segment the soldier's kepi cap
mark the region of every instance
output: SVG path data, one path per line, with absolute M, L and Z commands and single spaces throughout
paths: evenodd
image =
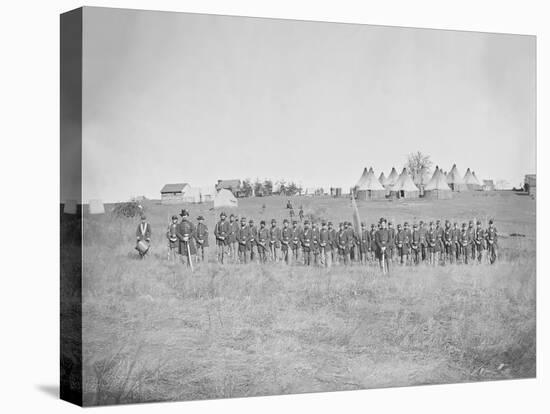
M 146 220 L 146 217 L 143 213 L 141 216 L 141 220 Z
M 197 217 L 197 220 L 201 221 L 199 220 L 204 220 L 204 217 L 201 215 Z
M 477 223 L 477 225 L 481 225 L 482 224 L 480 220 L 478 220 Z
M 293 220 L 292 222 L 293 224 L 297 224 L 297 220 Z
M 189 216 L 189 214 L 188 210 L 184 209 L 182 209 L 180 213 L 181 218 L 182 217 Z
M 265 220 L 261 220 L 260 223 L 261 225 L 265 225 Z
M 220 217 L 226 217 L 226 213 L 225 212 L 221 212 L 220 215 Z
M 255 220 L 251 219 L 249 221 L 250 224 L 254 223 L 254 221 Z
M 285 218 L 283 221 L 283 223 L 289 223 L 289 220 Z
M 173 215 L 172 218 L 172 220 L 178 220 L 178 219 L 177 215 Z
M 277 220 L 273 219 L 271 221 L 272 224 L 276 223 L 276 221 Z
M 309 224 L 310 223 L 309 220 L 305 220 L 304 223 L 305 224 Z
M 244 217 L 242 217 L 241 220 L 241 222 L 246 222 L 246 218 Z

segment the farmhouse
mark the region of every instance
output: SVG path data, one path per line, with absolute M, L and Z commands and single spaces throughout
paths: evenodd
M 190 190 L 190 185 L 187 183 L 177 183 L 175 184 L 166 184 L 161 190 L 161 204 L 172 204 L 185 202 L 184 195 L 189 188 Z
M 225 180 L 219 179 L 216 185 L 216 190 L 218 190 L 225 189 L 231 191 L 235 196 L 239 196 L 241 187 L 241 180 L 239 179 L 227 179 Z
M 495 189 L 495 185 L 493 180 L 483 180 L 482 189 L 484 191 L 494 191 Z

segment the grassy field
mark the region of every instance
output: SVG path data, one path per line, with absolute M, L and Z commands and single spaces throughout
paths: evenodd
M 151 254 L 146 260 L 138 260 L 133 249 L 137 219 L 118 219 L 109 214 L 83 217 L 83 313 L 84 403 L 88 405 L 169 400 L 235 397 L 529 377 L 535 376 L 535 201 L 511 192 L 460 194 L 453 200 L 359 202 L 360 217 L 369 224 L 384 216 L 399 221 L 450 219 L 462 221 L 475 218 L 495 217 L 500 236 L 500 260 L 496 265 L 394 267 L 390 277 L 381 275 L 375 266 L 325 269 L 277 264 L 257 265 L 217 265 L 212 246 L 209 260 L 192 273 L 184 266 L 166 262 L 165 235 L 168 218 L 185 206 L 163 206 L 151 201 L 144 205 L 154 233 Z M 295 208 L 303 204 L 306 214 L 337 221 L 352 219 L 349 199 L 293 198 Z M 238 214 L 258 220 L 286 217 L 286 198 L 270 197 L 239 200 Z M 211 231 L 219 213 L 206 205 L 188 205 L 192 220 L 202 213 Z

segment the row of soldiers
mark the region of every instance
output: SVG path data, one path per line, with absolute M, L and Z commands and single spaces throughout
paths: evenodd
M 228 217 L 222 212 L 214 228 L 218 262 L 248 263 L 256 261 L 263 263 L 270 261 L 287 263 L 300 262 L 306 265 L 317 265 L 329 267 L 334 263 L 350 264 L 356 262 L 364 264 L 378 262 L 383 270 L 388 270 L 392 263 L 415 265 L 422 263 L 434 264 L 481 262 L 485 259 L 493 264 L 497 256 L 497 232 L 492 219 L 486 229 L 482 228 L 481 222 L 458 225 L 447 220 L 443 227 L 440 221 L 425 223 L 421 221 L 410 226 L 407 222 L 394 228 L 392 222 L 382 218 L 368 229 L 365 223 L 361 223 L 360 232 L 356 231 L 350 222 L 340 222 L 337 230 L 330 221 L 322 221 L 320 227 L 316 223 L 305 220 L 302 227 L 295 221 L 284 220 L 281 228 L 273 218 L 269 227 L 263 219 L 257 228 L 253 220 L 248 220 L 244 217 L 238 218 L 233 214 Z M 202 216 L 198 216 L 196 225 L 189 220 L 189 211 L 182 210 L 180 223 L 175 215 L 167 231 L 169 259 L 176 260 L 178 253 L 185 262 L 205 261 L 209 232 Z

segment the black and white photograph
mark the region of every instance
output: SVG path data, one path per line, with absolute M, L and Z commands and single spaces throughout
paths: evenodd
M 63 398 L 87 406 L 164 401 L 230 398 L 530 378 L 536 377 L 536 36 L 92 7 L 83 7 L 61 15 L 61 388 Z

